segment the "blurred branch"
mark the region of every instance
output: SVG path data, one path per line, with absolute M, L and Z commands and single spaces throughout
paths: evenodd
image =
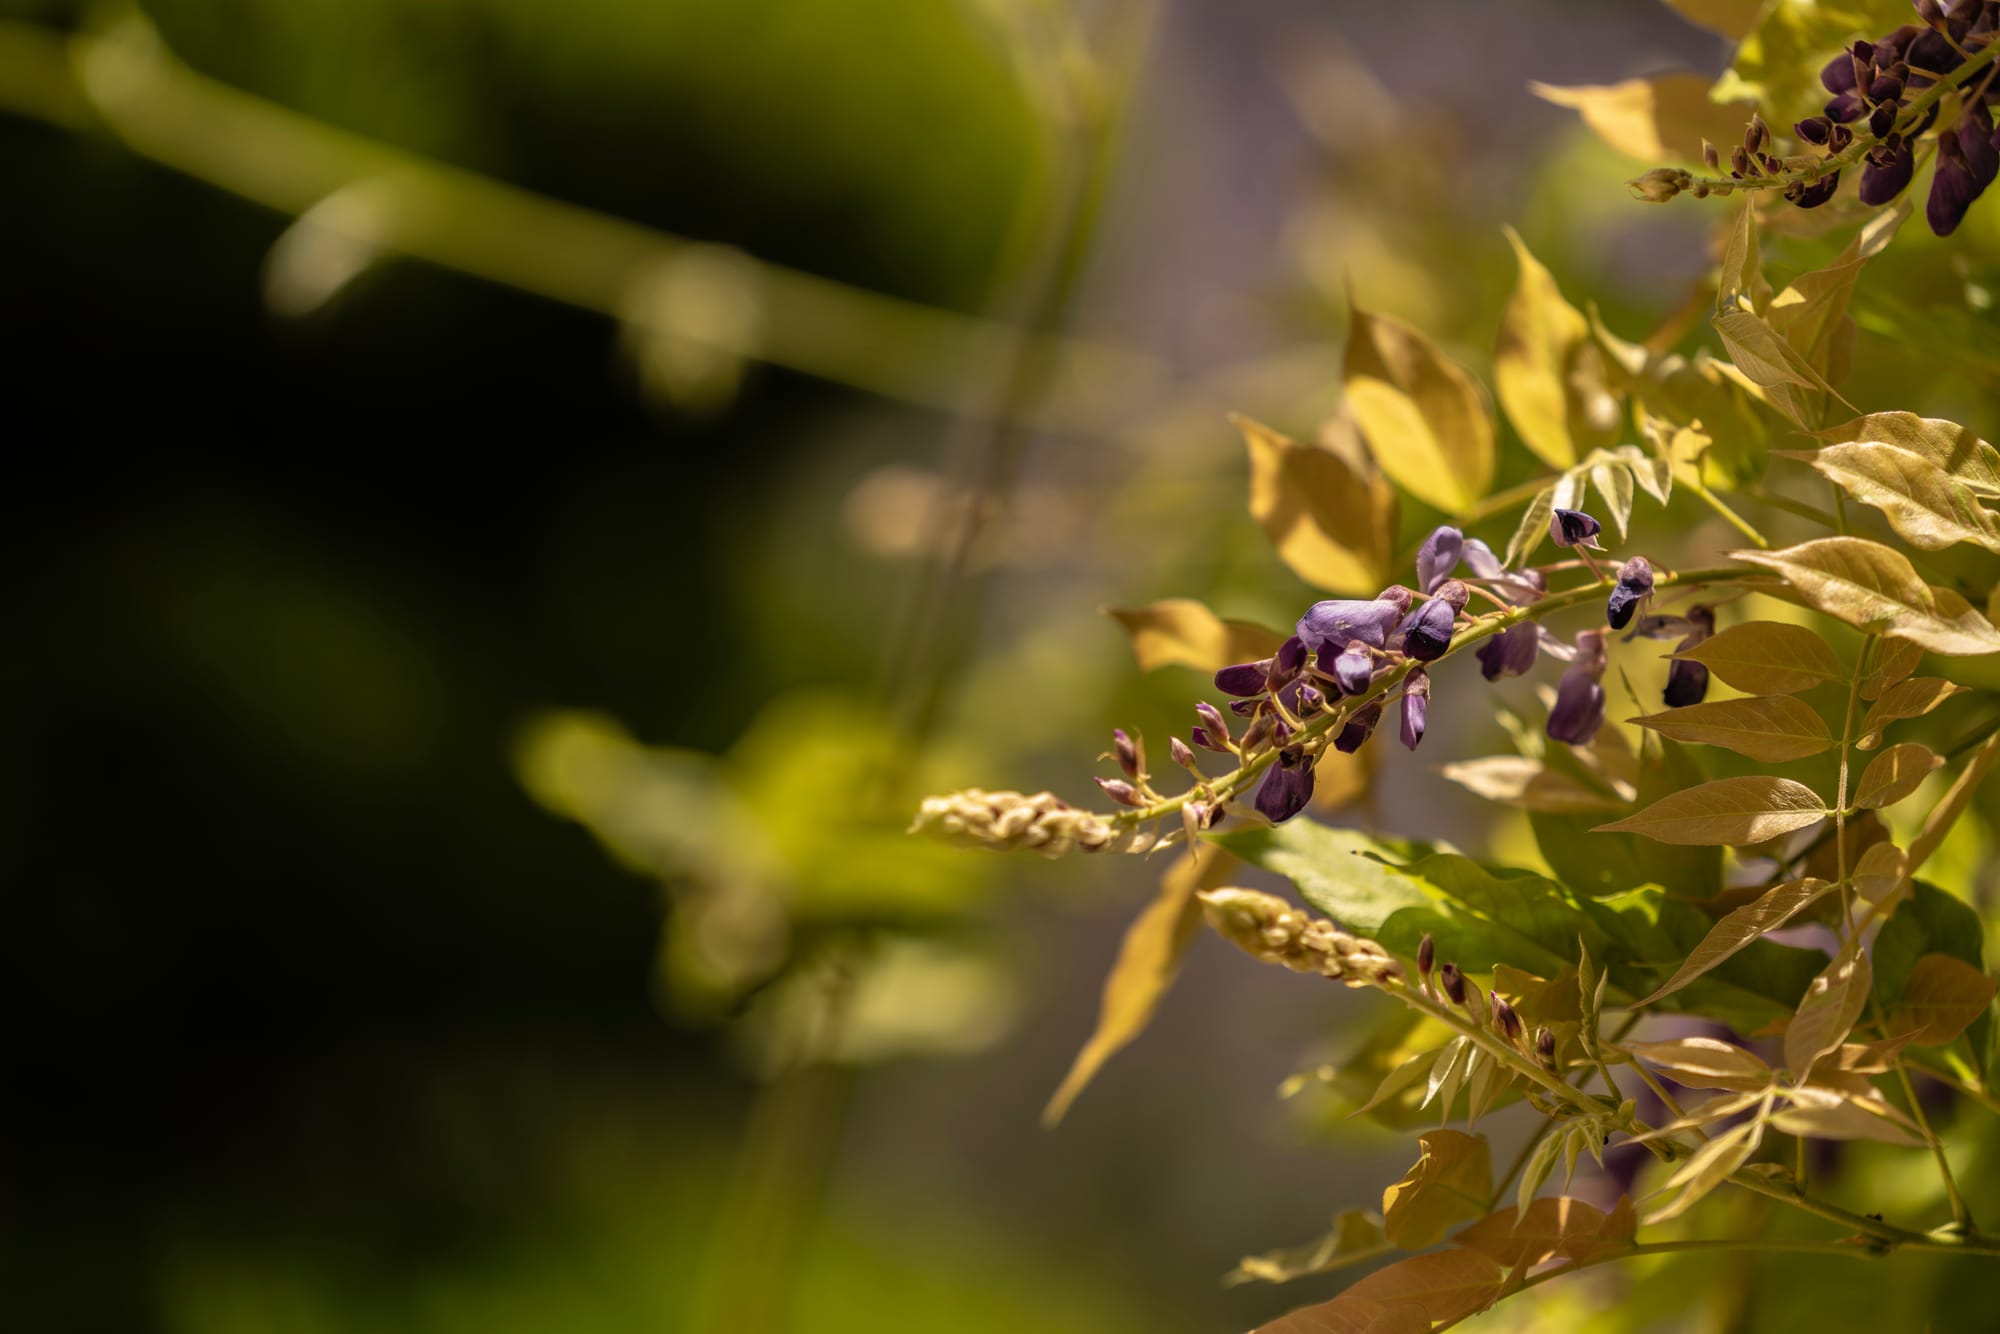
M 1034 408 L 1037 427 L 1103 434 L 1165 390 L 1170 371 L 1160 360 L 1116 344 L 1025 333 L 1014 325 L 923 306 L 754 259 L 733 248 L 689 241 L 352 134 L 207 78 L 175 57 L 146 22 L 133 16 L 100 33 L 65 34 L 36 24 L 0 21 L 0 109 L 111 138 L 147 159 L 300 220 L 273 251 L 274 264 L 305 250 L 318 267 L 271 287 L 280 313 L 304 313 L 382 256 L 414 258 L 605 315 L 639 331 L 729 357 L 762 361 L 915 404 L 978 418 L 1015 400 L 1006 383 L 1023 358 L 1049 366 L 1048 388 Z

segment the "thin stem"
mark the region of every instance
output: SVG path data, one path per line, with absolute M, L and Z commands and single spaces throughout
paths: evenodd
M 1899 1054 L 1894 1064 L 1906 1102 L 1934 1157 L 1955 1223 L 1959 1228 L 1970 1231 L 1975 1227 L 1971 1214 L 1956 1184 L 1954 1175 L 1941 1140 L 1932 1128 L 1920 1101 L 1917 1097 L 1907 1068 Z M 1880 1001 L 1871 994 L 1870 1001 L 1879 1019 L 1881 1012 Z
M 1925 1064 L 1905 1065 L 1906 1070 L 1912 1070 L 1939 1082 L 1996 1113 L 2000 1113 L 2000 1099 L 1988 1090 L 1969 1083 L 1950 1073 Z
M 1877 638 L 1873 634 L 1865 637 L 1850 679 L 1840 744 L 1835 825 L 1836 860 L 1838 871 L 1838 891 L 1841 898 L 1843 927 L 1850 932 L 1854 929 L 1851 904 L 1852 894 L 1847 846 L 1844 836 L 1846 826 L 1853 730 L 1860 688 Z
M 1769 549 L 1770 543 L 1760 532 L 1704 484 L 1695 481 L 1688 483 L 1690 489 L 1759 549 Z

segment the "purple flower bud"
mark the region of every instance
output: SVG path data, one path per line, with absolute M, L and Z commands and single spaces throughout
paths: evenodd
M 1868 108 L 1864 100 L 1857 92 L 1845 91 L 1828 100 L 1823 109 L 1825 115 L 1833 122 L 1844 124 L 1858 120 L 1867 113 Z
M 1494 1020 L 1501 1033 L 1511 1041 L 1518 1039 L 1523 1030 L 1523 1024 L 1510 1002 L 1496 993 L 1492 997 Z
M 1114 753 L 1121 770 L 1130 778 L 1138 779 L 1143 765 L 1143 756 L 1138 744 L 1122 729 L 1114 729 Z
M 1464 1005 L 1467 999 L 1466 981 L 1460 968 L 1455 962 L 1447 961 L 1439 969 L 1438 975 L 1440 985 L 1449 999 L 1455 1004 Z
M 1436 950 L 1433 936 L 1427 931 L 1421 938 L 1416 957 L 1417 966 L 1420 976 L 1427 979 L 1434 971 Z
M 1204 729 L 1211 741 L 1227 741 L 1230 735 L 1228 723 L 1217 708 L 1207 701 L 1198 701 L 1194 707 Z M 1221 747 L 1210 744 L 1209 749 L 1220 749 Z
M 1213 678 L 1216 688 L 1226 694 L 1243 698 L 1253 698 L 1266 692 L 1266 681 L 1273 660 L 1267 659 L 1256 662 L 1231 665 L 1219 670 Z
M 1194 745 L 1213 752 L 1222 753 L 1227 753 L 1229 748 L 1213 734 L 1202 727 L 1196 727 L 1191 730 L 1191 739 Z
M 1443 656 L 1451 642 L 1455 621 L 1455 612 L 1451 605 L 1440 596 L 1431 599 L 1410 613 L 1400 628 L 1403 650 L 1408 656 L 1422 662 L 1433 661 Z
M 1669 707 L 1677 708 L 1700 702 L 1704 698 L 1709 680 L 1709 670 L 1701 663 L 1676 657 L 1671 662 L 1663 697 Z M 1690 607 L 1686 617 L 1690 631 L 1676 647 L 1676 653 L 1683 653 L 1696 646 L 1712 635 L 1714 628 L 1713 611 L 1704 606 Z
M 1436 528 L 1420 546 L 1416 559 L 1418 588 L 1429 594 L 1453 572 L 1460 560 L 1464 545 L 1463 533 L 1458 529 L 1447 525 Z
M 1550 528 L 1551 537 L 1555 544 L 1564 548 L 1572 548 L 1580 544 L 1598 548 L 1597 538 L 1601 532 L 1601 523 L 1586 513 L 1578 510 L 1557 508 L 1552 513 Z
M 1914 8 L 1925 24 L 1930 25 L 1942 24 L 1944 17 L 1943 7 L 1938 0 L 1914 0 Z
M 1321 709 L 1326 701 L 1322 691 L 1310 684 L 1299 682 L 1292 688 L 1295 692 L 1288 704 L 1299 717 L 1304 717 Z
M 1545 1026 L 1538 1026 L 1535 1035 L 1535 1045 L 1537 1053 L 1544 1062 L 1552 1062 L 1556 1052 L 1556 1040 L 1552 1030 Z
M 1983 105 L 1976 105 L 1964 113 L 1956 128 L 1956 135 L 1968 169 L 1981 192 L 1992 183 L 2000 170 L 2000 151 L 1992 144 L 1993 128 Z
M 1287 678 L 1295 677 L 1304 667 L 1308 657 L 1308 652 L 1302 640 L 1295 635 L 1285 640 L 1274 657 L 1276 668 L 1284 673 Z
M 1643 557 L 1633 557 L 1620 567 L 1617 584 L 1607 600 L 1607 620 L 1612 629 L 1623 629 L 1630 621 L 1635 611 L 1654 591 L 1654 576 L 1649 562 Z
M 1808 209 L 1819 207 L 1829 201 L 1837 191 L 1841 172 L 1837 170 L 1810 184 L 1794 183 L 1785 190 L 1785 198 L 1799 208 Z
M 1832 122 L 1823 116 L 1816 116 L 1797 122 L 1794 127 L 1795 134 L 1802 142 L 1818 145 L 1826 145 L 1832 129 Z
M 1856 83 L 1853 62 L 1849 53 L 1844 51 L 1827 62 L 1819 75 L 1826 92 L 1836 94 L 1853 91 Z
M 1509 627 L 1484 641 L 1475 651 L 1484 678 L 1490 682 L 1505 676 L 1519 676 L 1532 669 L 1537 659 L 1539 646 L 1538 627 L 1532 622 L 1524 621 Z
M 1131 807 L 1144 806 L 1144 800 L 1133 786 L 1124 780 L 1106 779 L 1100 777 L 1095 779 L 1106 795 L 1119 804 Z
M 1911 183 L 1915 165 L 1915 154 L 1911 144 L 1899 138 L 1870 150 L 1863 170 L 1858 193 L 1862 203 L 1871 206 L 1885 205 L 1893 200 Z
M 1768 130 L 1760 115 L 1753 113 L 1746 127 L 1743 142 L 1746 151 L 1756 153 L 1763 145 L 1767 138 Z
M 1376 600 L 1390 603 L 1395 607 L 1398 618 L 1407 613 L 1415 600 L 1411 590 L 1401 585 L 1392 585 L 1379 592 Z
M 1254 718 L 1242 737 L 1240 744 L 1246 750 L 1255 749 L 1270 737 L 1275 720 L 1275 716 L 1269 713 L 1260 713 Z
M 1314 604 L 1296 624 L 1297 635 L 1307 649 L 1321 651 L 1330 643 L 1338 648 L 1357 638 L 1376 648 L 1382 647 L 1402 614 L 1394 602 L 1386 599 L 1369 600 L 1326 600 Z
M 1917 83 L 1916 74 L 1938 76 L 1950 73 L 1963 63 L 1964 58 L 1946 34 L 1933 27 L 1922 31 L 1912 39 L 1902 58 L 1912 70 L 1911 84 Z
M 1604 720 L 1606 697 L 1600 682 L 1606 663 L 1603 635 L 1598 631 L 1586 630 L 1577 635 L 1575 657 L 1559 682 L 1555 706 L 1551 711 L 1546 730 L 1549 738 L 1575 746 L 1587 744 L 1601 727 Z
M 1870 133 L 1878 138 L 1887 136 L 1895 127 L 1900 108 L 1898 103 L 1886 102 L 1876 106 L 1869 114 L 1868 125 Z
M 1405 693 L 1402 700 L 1400 726 L 1400 739 L 1407 749 L 1414 751 L 1422 740 L 1426 729 L 1430 694 L 1430 680 L 1425 669 L 1417 668 L 1410 673 L 1405 682 Z
M 1349 718 L 1334 742 L 1336 749 L 1348 754 L 1353 754 L 1368 740 L 1379 721 L 1382 713 L 1382 705 L 1378 702 L 1367 705 Z
M 1194 754 L 1187 744 L 1181 741 L 1179 737 L 1174 736 L 1169 739 L 1169 749 L 1170 757 L 1176 765 L 1192 772 L 1198 772 Z
M 1352 696 L 1364 693 L 1368 688 L 1374 668 L 1373 655 L 1367 644 L 1359 640 L 1353 640 L 1333 661 L 1331 674 L 1342 695 Z
M 1253 717 L 1264 707 L 1267 697 L 1261 694 L 1254 697 L 1234 699 L 1228 705 L 1230 711 L 1240 717 Z
M 1255 808 L 1274 824 L 1281 823 L 1298 814 L 1310 801 L 1314 789 L 1313 766 L 1302 758 L 1288 760 L 1281 756 L 1280 761 L 1267 771 L 1254 802 Z
M 1938 237 L 1948 235 L 1955 230 L 1983 187 L 1976 179 L 1955 134 L 1937 135 L 1938 154 L 1926 207 L 1927 222 Z
M 1878 76 L 1870 85 L 1867 94 L 1870 100 L 1879 103 L 1895 102 L 1900 98 L 1904 90 L 1903 79 L 1887 73 Z
M 1471 589 L 1462 581 L 1454 579 L 1447 581 L 1438 588 L 1433 595 L 1434 599 L 1445 603 L 1456 613 L 1463 610 L 1469 601 Z

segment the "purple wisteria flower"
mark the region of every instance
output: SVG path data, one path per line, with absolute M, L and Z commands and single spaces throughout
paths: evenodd
M 1484 679 L 1492 681 L 1508 676 L 1522 675 L 1532 669 L 1538 657 L 1539 643 L 1539 627 L 1532 621 L 1522 621 L 1488 638 L 1475 651 Z
M 1405 681 L 1405 692 L 1402 700 L 1400 723 L 1400 738 L 1404 746 L 1413 751 L 1419 746 L 1426 729 L 1431 686 L 1428 674 L 1422 667 L 1411 670 Z
M 1256 662 L 1231 665 L 1217 671 L 1213 679 L 1215 687 L 1224 694 L 1242 698 L 1251 698 L 1266 693 L 1268 676 L 1274 660 L 1266 659 Z
M 1667 706 L 1676 708 L 1700 702 L 1705 696 L 1709 680 L 1709 670 L 1701 663 L 1677 657 L 1671 661 L 1663 697 Z M 1713 611 L 1705 606 L 1690 607 L 1685 618 L 1690 631 L 1676 647 L 1676 653 L 1683 653 L 1698 645 L 1713 634 L 1715 623 Z
M 1330 673 L 1342 695 L 1352 696 L 1362 694 L 1368 689 L 1374 668 L 1374 654 L 1366 643 L 1358 639 L 1349 642 L 1346 649 L 1334 657 Z
M 1460 529 L 1446 525 L 1438 527 L 1424 541 L 1417 552 L 1416 563 L 1419 590 L 1426 594 L 1434 593 L 1438 586 L 1453 573 L 1466 546 Z
M 1595 518 L 1580 510 L 1557 508 L 1552 511 L 1550 526 L 1551 539 L 1560 547 L 1572 548 L 1580 544 L 1598 548 L 1597 538 L 1601 532 L 1601 525 Z
M 1298 814 L 1310 801 L 1314 788 L 1313 766 L 1298 749 L 1281 752 L 1278 760 L 1266 773 L 1254 802 L 1255 808 L 1274 824 L 1283 822 Z
M 1382 715 L 1382 706 L 1379 701 L 1368 705 L 1349 718 L 1334 742 L 1335 748 L 1344 753 L 1353 754 L 1370 738 Z
M 1612 629 L 1623 629 L 1631 620 L 1636 610 L 1652 595 L 1654 588 L 1654 576 L 1649 562 L 1643 557 L 1635 556 L 1623 564 L 1618 573 L 1618 581 L 1607 601 L 1607 620 Z
M 1457 612 L 1465 606 L 1469 598 L 1469 590 L 1463 582 L 1453 579 L 1443 584 L 1432 598 L 1411 612 L 1403 621 L 1398 631 L 1404 654 L 1421 662 L 1430 662 L 1444 655 L 1451 642 Z
M 1384 647 L 1390 634 L 1408 609 L 1411 598 L 1409 590 L 1394 585 L 1372 600 L 1323 600 L 1312 605 L 1296 624 L 1296 635 L 1306 649 L 1320 653 L 1331 643 L 1336 654 L 1351 641 L 1358 639 L 1376 648 Z
M 1606 698 L 1601 679 L 1606 666 L 1606 653 L 1602 631 L 1584 630 L 1575 640 L 1575 656 L 1559 682 L 1556 702 L 1551 711 L 1546 730 L 1551 739 L 1575 746 L 1589 744 L 1603 724 Z

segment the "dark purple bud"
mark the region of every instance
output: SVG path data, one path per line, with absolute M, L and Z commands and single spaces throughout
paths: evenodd
M 1271 730 L 1271 742 L 1273 747 L 1280 748 L 1287 746 L 1291 739 L 1293 733 L 1290 725 L 1281 719 L 1273 723 Z
M 1114 729 L 1114 753 L 1121 769 L 1130 778 L 1138 778 L 1143 766 L 1143 753 L 1138 743 L 1122 729 Z
M 1944 20 L 1944 12 L 1939 0 L 1914 0 L 1914 7 L 1920 19 L 1927 25 L 1940 25 Z
M 1840 173 L 1835 171 L 1813 183 L 1804 185 L 1795 184 L 1786 191 L 1786 199 L 1803 209 L 1817 208 L 1829 201 L 1837 191 Z
M 1475 652 L 1485 679 L 1491 681 L 1507 676 L 1523 675 L 1532 668 L 1538 656 L 1539 638 L 1537 626 L 1532 622 L 1523 621 L 1507 628 L 1483 642 Z
M 1170 757 L 1175 764 L 1192 772 L 1198 772 L 1195 757 L 1191 749 L 1178 736 L 1170 737 L 1169 744 Z
M 1518 1040 L 1523 1030 L 1523 1025 L 1517 1013 L 1507 1000 L 1496 993 L 1492 996 L 1494 1020 L 1501 1033 L 1511 1041 Z
M 1556 704 L 1551 711 L 1546 730 L 1549 738 L 1575 746 L 1587 744 L 1601 727 L 1604 720 L 1606 697 L 1600 682 L 1606 663 L 1603 635 L 1598 631 L 1585 630 L 1577 636 L 1575 657 L 1559 682 Z
M 1617 584 L 1609 596 L 1607 604 L 1607 619 L 1612 629 L 1623 629 L 1630 621 L 1635 611 L 1654 591 L 1654 578 L 1651 566 L 1644 557 L 1634 557 L 1623 564 L 1619 571 Z
M 1547 1026 L 1538 1026 L 1535 1035 L 1535 1045 L 1537 1053 L 1545 1062 L 1553 1062 L 1556 1051 L 1556 1039 L 1552 1031 Z
M 1276 721 L 1274 714 L 1261 713 L 1254 718 L 1241 739 L 1240 745 L 1247 751 L 1258 747 L 1271 736 L 1273 726 Z
M 1313 766 L 1302 758 L 1287 759 L 1282 757 L 1267 771 L 1254 802 L 1255 808 L 1274 824 L 1281 823 L 1298 814 L 1310 801 L 1314 789 Z M 1299 752 L 1288 752 L 1294 757 Z
M 1276 667 L 1283 672 L 1288 679 L 1297 675 L 1304 667 L 1309 653 L 1300 637 L 1295 635 L 1285 641 L 1274 656 Z
M 1740 177 L 1752 173 L 1754 158 L 1739 145 L 1733 148 L 1731 156 L 1731 175 Z
M 1273 660 L 1267 659 L 1256 662 L 1231 665 L 1219 670 L 1213 678 L 1216 688 L 1226 694 L 1242 698 L 1256 697 L 1266 692 L 1266 681 Z
M 1704 698 L 1709 679 L 1708 669 L 1701 663 L 1676 657 L 1671 663 L 1663 697 L 1669 707 L 1677 708 L 1700 702 Z M 1676 647 L 1676 653 L 1685 653 L 1712 635 L 1714 628 L 1714 613 L 1704 605 L 1689 608 L 1686 618 L 1690 631 Z
M 1215 706 L 1205 701 L 1199 701 L 1194 706 L 1202 727 L 1206 732 L 1210 742 L 1227 741 L 1230 735 L 1230 730 L 1226 720 Z M 1219 745 L 1209 744 L 1209 749 L 1221 749 Z
M 1455 962 L 1447 961 L 1439 969 L 1438 975 L 1440 985 L 1449 999 L 1455 1004 L 1464 1005 L 1467 999 L 1466 981 L 1462 972 Z
M 1715 145 L 1704 138 L 1702 145 L 1702 152 L 1705 165 L 1711 170 L 1719 170 L 1720 162 L 1719 153 Z
M 1869 116 L 1868 125 L 1870 133 L 1878 138 L 1885 137 L 1894 130 L 1900 109 L 1899 104 L 1892 102 L 1887 102 L 1876 106 Z
M 1597 538 L 1601 532 L 1601 524 L 1588 514 L 1578 510 L 1557 508 L 1552 513 L 1550 531 L 1552 540 L 1560 547 L 1572 548 L 1580 544 L 1597 547 Z
M 1408 656 L 1422 662 L 1434 661 L 1446 653 L 1452 638 L 1456 613 L 1449 603 L 1440 595 L 1424 603 L 1405 618 L 1400 630 L 1403 650 Z
M 1374 668 L 1374 657 L 1368 645 L 1360 640 L 1353 640 L 1334 660 L 1331 674 L 1342 695 L 1352 696 L 1364 693 L 1368 688 Z
M 1400 739 L 1407 749 L 1414 751 L 1422 740 L 1426 729 L 1430 694 L 1430 681 L 1428 675 L 1421 667 L 1411 672 L 1405 682 L 1405 693 L 1401 703 Z
M 1955 134 L 1940 134 L 1937 138 L 1938 154 L 1926 207 L 1926 219 L 1935 235 L 1944 236 L 1953 232 L 1983 188 L 1975 178 Z
M 1105 779 L 1100 777 L 1095 779 L 1106 795 L 1119 804 L 1131 807 L 1144 806 L 1144 800 L 1131 784 L 1123 780 Z
M 1436 528 L 1423 542 L 1415 559 L 1419 589 L 1427 594 L 1432 592 L 1449 576 L 1459 563 L 1464 545 L 1463 533 L 1458 529 L 1447 525 Z
M 1296 715 L 1302 718 L 1316 712 L 1324 705 L 1325 696 L 1318 688 L 1300 680 L 1287 687 L 1282 694 L 1284 703 Z
M 1818 145 L 1825 145 L 1833 127 L 1832 122 L 1823 116 L 1816 116 L 1797 122 L 1794 127 L 1795 134 L 1802 142 Z
M 1894 102 L 1900 98 L 1904 90 L 1903 79 L 1890 74 L 1884 74 L 1877 77 L 1871 84 L 1868 90 L 1869 99 L 1878 103 Z
M 1983 107 L 1965 112 L 1956 129 L 1956 136 L 1968 169 L 1981 192 L 1991 184 L 2000 170 L 2000 153 L 1992 144 L 1993 128 Z
M 1240 717 L 1253 717 L 1265 706 L 1267 696 L 1260 695 L 1255 697 L 1237 699 L 1230 701 L 1228 706 L 1231 712 Z
M 1837 153 L 1844 150 L 1853 143 L 1853 133 L 1847 125 L 1834 125 L 1830 131 L 1827 143 L 1827 147 L 1830 153 Z
M 1372 600 L 1326 600 L 1314 604 L 1296 624 L 1297 635 L 1306 649 L 1321 651 L 1330 643 L 1338 649 L 1356 638 L 1377 648 L 1383 647 L 1402 614 L 1395 603 L 1385 597 Z
M 1212 734 L 1206 729 L 1202 727 L 1196 727 L 1191 730 L 1191 739 L 1194 745 L 1213 752 L 1222 753 L 1228 753 L 1228 746 L 1218 739 L 1216 734 Z
M 1907 142 L 1899 140 L 1871 151 L 1862 173 L 1859 189 L 1861 203 L 1871 206 L 1885 205 L 1893 200 L 1909 185 L 1914 172 L 1915 156 L 1912 146 Z
M 1827 92 L 1837 94 L 1854 91 L 1855 85 L 1854 65 L 1850 53 L 1843 51 L 1827 62 L 1820 72 L 1820 79 Z
M 1908 47 L 1922 29 L 1916 25 L 1906 24 L 1899 27 L 1885 37 L 1879 38 L 1874 43 L 1878 64 L 1889 65 L 1901 62 Z
M 1744 149 L 1752 154 L 1757 153 L 1766 141 L 1768 134 L 1767 127 L 1760 115 L 1753 113 L 1746 127 L 1743 140 Z
M 1383 707 L 1377 702 L 1368 705 L 1349 718 L 1334 742 L 1336 749 L 1348 754 L 1354 754 L 1369 739 L 1381 717 Z
M 1823 109 L 1825 115 L 1833 122 L 1844 124 L 1859 120 L 1868 110 L 1865 100 L 1858 94 L 1852 91 L 1838 93 L 1826 103 Z
M 1417 968 L 1421 977 L 1429 979 L 1435 967 L 1435 943 L 1432 935 L 1427 931 L 1421 938 L 1416 957 Z
M 1938 76 L 1950 73 L 1963 63 L 1963 57 L 1945 34 L 1934 27 L 1921 32 L 1911 41 L 1903 56 L 1904 61 L 1910 66 L 1913 75 L 1920 73 Z
M 1435 600 L 1444 602 L 1456 613 L 1464 609 L 1470 599 L 1470 588 L 1462 581 L 1453 579 L 1443 583 L 1434 593 Z

